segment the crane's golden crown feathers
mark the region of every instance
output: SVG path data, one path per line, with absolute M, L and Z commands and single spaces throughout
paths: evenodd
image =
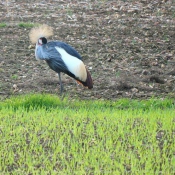
M 29 34 L 29 36 L 30 40 L 33 44 L 37 42 L 39 38 L 43 37 L 47 38 L 53 35 L 53 29 L 49 26 L 45 24 L 42 24 L 44 25 L 39 25 L 41 26 L 37 27 L 32 28 Z

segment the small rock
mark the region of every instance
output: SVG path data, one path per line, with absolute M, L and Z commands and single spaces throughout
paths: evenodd
M 110 85 L 111 83 L 111 87 L 112 86 L 116 85 L 116 81 L 111 81 Z
M 19 90 L 16 84 L 13 85 L 14 91 L 15 92 L 17 92 Z
M 161 68 L 164 68 L 166 66 L 163 64 L 161 64 Z
M 16 83 L 15 85 L 14 83 L 13 88 L 16 89 L 17 87 Z
M 153 63 L 152 61 L 152 66 L 157 66 L 158 64 L 157 60 L 156 62 L 155 60 Z
M 31 49 L 35 47 L 33 45 L 29 45 L 28 48 L 29 49 Z
M 149 39 L 147 38 L 145 38 L 145 42 L 148 43 L 149 41 Z
M 142 73 L 144 75 L 148 75 L 149 73 L 149 71 L 145 70 L 143 70 Z
M 107 61 L 110 62 L 111 62 L 111 58 L 108 58 Z
M 93 65 L 93 62 L 89 62 L 88 65 L 91 66 Z
M 133 88 L 130 90 L 134 93 L 138 92 L 138 89 L 137 88 Z

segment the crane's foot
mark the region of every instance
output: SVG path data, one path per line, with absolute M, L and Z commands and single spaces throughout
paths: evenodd
M 60 85 L 60 94 L 61 98 L 59 99 L 64 100 L 65 96 L 64 89 L 62 83 Z
M 62 94 L 61 95 L 61 99 L 60 97 L 61 101 L 63 101 L 65 97 L 65 93 L 64 93 Z

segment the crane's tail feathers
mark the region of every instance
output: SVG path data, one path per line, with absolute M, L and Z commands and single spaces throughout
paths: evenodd
M 86 82 L 88 88 L 91 89 L 93 88 L 93 82 L 90 74 L 88 70 L 86 68 L 87 73 L 87 77 Z
M 49 26 L 45 24 L 42 25 L 38 26 L 40 27 L 36 27 L 32 28 L 29 34 L 29 36 L 30 40 L 33 44 L 37 42 L 39 38 L 44 37 L 46 38 L 52 36 L 53 34 L 53 29 Z
M 81 84 L 89 89 L 92 89 L 93 87 L 93 82 L 90 74 L 88 70 L 86 68 L 87 74 L 87 78 L 85 82 L 77 80 L 78 84 Z

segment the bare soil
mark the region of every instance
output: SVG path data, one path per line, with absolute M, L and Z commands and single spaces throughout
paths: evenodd
M 29 23 L 48 24 L 54 28 L 54 36 L 49 40 L 58 40 L 63 41 L 73 46 L 81 55 L 85 64 L 93 77 L 94 87 L 92 90 L 85 89 L 81 85 L 77 86 L 73 80 L 66 75 L 62 74 L 65 91 L 71 98 L 92 99 L 109 99 L 113 100 L 124 97 L 129 98 L 136 98 L 138 99 L 154 97 L 175 97 L 175 4 L 174 0 L 133 0 L 129 1 L 103 0 L 44 0 L 32 1 L 34 0 L 1 0 L 0 5 L 0 22 L 4 22 L 8 26 L 0 28 L 0 92 L 1 100 L 13 95 L 32 93 L 50 93 L 59 95 L 60 91 L 59 83 L 57 74 L 50 69 L 44 61 L 39 61 L 35 60 L 34 51 L 35 46 L 30 43 L 28 35 L 31 27 L 19 27 L 19 23 L 24 22 Z

